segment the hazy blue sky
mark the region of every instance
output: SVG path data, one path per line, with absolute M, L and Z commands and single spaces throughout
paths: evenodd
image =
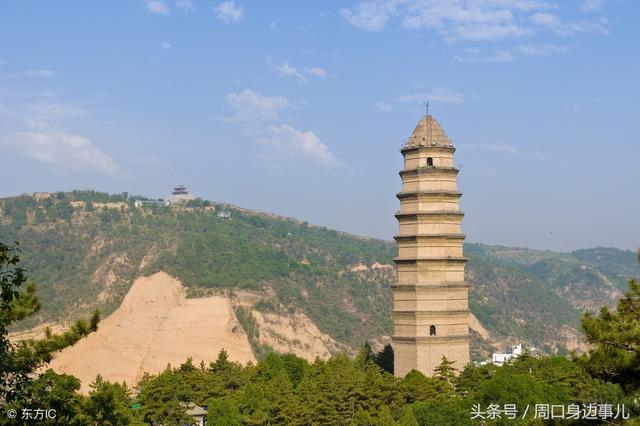
M 400 189 L 401 145 L 424 112 L 423 101 L 431 101 L 432 111 L 456 145 L 468 241 L 564 250 L 603 245 L 634 249 L 640 242 L 639 156 L 640 152 L 640 2 L 633 0 L 439 0 L 319 1 L 217 1 L 203 0 L 3 1 L 0 6 L 0 197 L 27 192 L 86 189 L 164 197 L 174 184 L 183 184 L 202 198 L 283 214 L 352 233 L 391 239 L 398 227 L 393 214 L 400 204 L 394 194 Z

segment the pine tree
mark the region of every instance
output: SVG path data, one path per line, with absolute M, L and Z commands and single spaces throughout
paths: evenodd
M 582 319 L 582 327 L 588 342 L 594 346 L 588 353 L 576 358 L 593 376 L 616 383 L 620 383 L 627 392 L 640 391 L 640 283 L 635 279 L 629 279 L 629 290 L 623 298 L 619 300 L 616 311 L 612 312 L 605 306 L 601 308 L 599 315 L 594 315 L 589 312 L 585 313 Z M 640 261 L 640 250 L 638 254 Z
M 17 242 L 11 247 L 0 242 L 0 400 L 7 404 L 29 398 L 30 387 L 40 367 L 51 360 L 53 353 L 75 343 L 79 339 L 96 330 L 99 319 L 99 313 L 94 313 L 90 327 L 85 320 L 79 320 L 67 331 L 60 335 L 52 334 L 49 329 L 45 334 L 45 338 L 41 340 L 25 340 L 18 343 L 11 343 L 8 338 L 8 328 L 17 322 L 33 315 L 40 310 L 41 305 L 37 295 L 35 284 L 31 282 L 27 283 L 27 275 L 25 270 L 20 267 L 20 250 Z
M 436 379 L 427 377 L 417 370 L 411 370 L 399 383 L 398 387 L 406 404 L 411 404 L 415 402 L 428 400 L 434 398 L 439 392 L 439 387 Z
M 397 426 L 419 426 L 415 416 L 412 411 L 411 407 L 406 407 L 399 411 L 399 416 L 397 422 Z
M 64 374 L 58 374 L 49 369 L 37 378 L 30 386 L 30 393 L 28 405 L 33 406 L 45 407 L 55 410 L 56 416 L 55 418 L 56 424 L 73 425 L 77 425 L 82 424 L 80 415 L 82 410 L 82 396 L 77 392 L 80 388 L 80 381 L 76 378 L 72 376 Z
M 107 382 L 99 374 L 90 386 L 92 390 L 90 392 L 83 407 L 82 422 L 84 424 L 116 426 L 126 426 L 134 424 L 135 420 L 130 406 L 131 401 L 129 395 L 129 388 L 124 384 L 115 384 Z
M 281 355 L 271 352 L 260 361 L 256 367 L 254 376 L 252 382 L 261 389 L 261 394 L 264 395 L 264 408 L 267 413 L 270 420 L 277 424 L 286 422 L 286 406 L 293 398 L 293 388 L 283 360 Z
M 373 361 L 374 359 L 374 354 L 372 349 L 369 343 L 365 342 L 361 347 L 356 357 L 356 362 L 363 366 L 367 363 Z
M 435 375 L 434 377 L 440 381 L 441 391 L 444 392 L 453 392 L 453 385 L 456 375 L 457 369 L 453 367 L 454 363 L 453 361 L 449 361 L 443 354 L 441 364 L 435 368 Z
M 491 363 L 479 366 L 469 363 L 457 377 L 455 381 L 455 387 L 458 394 L 465 396 L 470 394 L 476 391 L 481 383 L 489 379 L 499 367 Z
M 18 321 L 36 313 L 40 308 L 40 304 L 37 299 L 34 285 L 27 285 L 26 289 L 21 291 L 21 287 L 27 283 L 26 271 L 20 267 L 19 247 L 17 242 L 14 246 L 8 246 L 0 242 L 0 400 L 9 403 L 24 396 L 26 386 L 30 381 L 30 375 L 40 363 L 38 359 L 18 356 L 18 348 L 8 340 L 8 327 Z
M 394 375 L 394 353 L 393 348 L 390 343 L 385 345 L 382 351 L 374 355 L 374 360 L 375 362 L 382 370 Z
M 162 373 L 157 376 L 148 376 L 143 379 L 140 384 L 142 388 L 139 397 L 145 420 L 162 424 L 180 424 L 180 422 L 189 420 L 185 413 L 186 410 L 183 404 L 191 401 L 193 392 L 185 383 L 184 376 L 175 372 L 169 365 Z
M 234 398 L 227 397 L 212 400 L 208 405 L 207 424 L 209 426 L 241 426 L 240 414 L 237 402 Z

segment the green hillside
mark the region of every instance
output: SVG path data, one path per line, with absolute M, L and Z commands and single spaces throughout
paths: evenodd
M 354 236 L 291 219 L 200 200 L 193 201 L 183 207 L 156 205 L 134 206 L 135 200 L 143 198 L 84 191 L 0 199 L 0 241 L 20 240 L 25 268 L 37 283 L 43 303 L 42 313 L 22 326 L 79 318 L 97 306 L 107 314 L 117 307 L 135 278 L 162 269 L 184 282 L 192 296 L 245 289 L 264 295 L 254 309 L 306 313 L 320 329 L 348 347 L 355 348 L 365 340 L 392 334 L 390 284 L 394 278 L 392 263 L 396 248 L 392 242 Z M 567 336 L 576 336 L 581 312 L 605 304 L 614 305 L 629 276 L 640 274 L 633 252 L 605 248 L 559 253 L 473 244 L 464 247 L 468 258 L 468 279 L 471 283 L 471 310 L 493 336 L 485 342 L 474 333 L 473 350 L 475 357 L 486 356 L 491 346 L 520 341 L 529 342 L 549 352 L 566 351 Z M 220 217 L 219 212 L 230 212 L 230 218 Z

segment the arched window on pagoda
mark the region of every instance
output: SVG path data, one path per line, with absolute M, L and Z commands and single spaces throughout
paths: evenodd
M 430 325 L 429 330 L 429 335 L 432 336 L 436 336 L 436 326 L 434 325 Z
M 427 159 L 427 166 L 429 167 L 433 167 L 433 158 L 429 157 Z

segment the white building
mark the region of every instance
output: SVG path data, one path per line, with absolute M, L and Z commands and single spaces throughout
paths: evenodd
M 520 356 L 524 351 L 521 343 L 517 345 L 513 346 L 505 353 L 494 353 L 492 356 L 492 363 L 498 365 L 502 365 L 507 362 Z
M 167 204 L 163 199 L 160 199 L 156 200 L 136 200 L 134 201 L 134 205 L 136 208 L 140 208 L 146 206 L 148 206 L 167 205 Z

